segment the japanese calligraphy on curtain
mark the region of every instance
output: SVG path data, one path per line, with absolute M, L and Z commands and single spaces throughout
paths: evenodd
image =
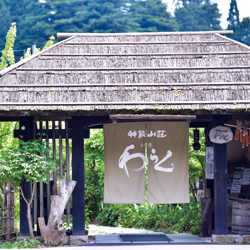
M 187 122 L 149 122 L 145 123 L 130 123 L 110 124 L 104 125 L 105 173 L 104 196 L 104 203 L 145 203 L 145 148 L 147 151 L 148 185 L 148 203 L 185 203 L 189 202 L 188 174 L 188 149 L 189 127 Z

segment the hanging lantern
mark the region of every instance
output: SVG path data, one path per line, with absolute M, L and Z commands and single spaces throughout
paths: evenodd
M 194 140 L 193 147 L 194 150 L 199 150 L 201 146 L 199 142 L 199 130 L 197 129 L 196 128 L 193 132 L 194 136 Z

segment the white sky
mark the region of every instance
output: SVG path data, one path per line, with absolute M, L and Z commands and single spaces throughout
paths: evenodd
M 226 18 L 227 20 L 229 12 L 230 4 L 231 0 L 211 0 L 211 2 L 216 3 L 217 3 L 221 14 L 222 14 L 221 21 L 221 27 L 224 29 L 226 29 L 228 24 Z M 237 4 L 239 11 L 240 16 L 240 20 L 241 20 L 245 17 L 249 17 L 250 15 L 250 0 L 237 0 Z M 174 7 L 172 4 L 173 0 L 161 0 L 166 3 L 167 3 L 168 7 L 168 11 L 170 11 L 172 12 Z

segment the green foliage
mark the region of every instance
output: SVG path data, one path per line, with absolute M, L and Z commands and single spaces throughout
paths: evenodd
M 134 26 L 137 25 L 133 22 L 133 18 L 128 14 L 126 10 L 127 6 L 125 0 L 109 0 L 105 1 L 101 0 L 94 0 L 90 1 L 85 1 L 85 6 L 82 6 L 75 14 L 73 21 L 76 24 L 78 32 L 95 33 L 108 33 L 106 32 L 112 33 L 116 32 L 118 33 L 123 32 L 127 32 L 132 31 Z
M 31 56 L 31 48 L 27 48 L 26 52 L 25 53 L 24 58 L 29 58 L 27 57 Z
M 219 30 L 221 29 L 220 24 L 220 20 L 221 15 L 219 11 L 218 7 L 216 3 L 211 3 L 210 0 L 202 1 L 196 0 L 198 1 L 192 0 L 194 1 L 181 1 L 183 2 L 182 7 L 175 9 L 175 16 L 177 21 L 179 25 L 179 30 L 182 31 L 198 31 L 215 30 Z
M 150 32 L 177 31 L 179 27 L 176 21 L 172 15 L 166 10 L 167 8 L 166 4 L 164 2 L 163 4 L 161 0 L 147 0 L 143 1 L 137 0 L 129 7 L 129 12 L 135 19 L 135 20 L 139 25 L 139 27 L 134 29 L 134 31 L 143 32 Z
M 15 49 L 24 49 L 34 43 L 40 48 L 44 46 L 49 37 L 55 36 L 57 32 L 84 32 L 89 33 L 122 32 L 179 31 L 194 31 L 221 30 L 220 21 L 221 15 L 219 12 L 217 4 L 210 0 L 172 0 L 176 3 L 175 16 L 172 16 L 166 9 L 166 4 L 161 0 L 110 0 L 106 1 L 100 0 L 49 0 L 45 1 L 29 0 L 14 0 L 10 1 L 6 0 L 0 0 L 0 13 L 3 18 L 0 29 L 0 48 L 3 48 L 5 43 L 4 38 L 8 28 L 12 22 L 16 22 L 18 26 L 18 35 L 16 39 Z M 244 22 L 239 22 L 239 13 L 236 0 L 231 0 L 229 15 L 228 19 L 229 23 L 228 28 L 235 31 L 233 38 L 244 43 L 249 44 L 249 20 L 245 18 Z
M 22 181 L 26 179 L 27 181 L 38 182 L 43 179 L 45 183 L 49 179 L 50 171 L 55 171 L 56 169 L 55 164 L 53 160 L 48 161 L 46 158 L 47 154 L 50 152 L 51 148 L 46 145 L 46 142 L 42 142 L 41 140 L 34 140 L 26 142 L 19 140 L 20 146 L 14 149 L 2 150 L 0 157 L 0 183 L 7 182 L 12 183 L 15 187 L 19 187 Z
M 13 138 L 14 129 L 16 129 L 17 123 L 15 122 L 0 122 L 0 152 L 4 149 L 15 148 L 18 146 L 19 142 L 19 140 L 15 138 Z
M 197 234 L 197 228 L 199 224 L 200 220 L 200 203 L 192 202 L 186 206 L 183 204 L 171 205 L 172 208 L 171 211 L 167 205 L 147 204 L 135 205 L 137 204 L 106 204 L 102 212 L 98 215 L 97 219 L 101 224 L 109 226 L 118 226 L 139 228 L 152 229 L 165 229 L 177 232 L 186 232 L 192 230 L 193 233 Z
M 39 240 L 29 239 L 20 240 L 16 239 L 18 240 L 13 243 L 9 242 L 0 242 L 0 248 L 3 249 L 15 249 L 32 248 L 38 248 L 42 245 L 41 244 Z
M 199 179 L 203 180 L 205 185 L 205 168 L 206 164 L 205 149 L 205 138 L 204 129 L 199 129 L 199 135 L 200 139 L 199 142 L 201 146 L 200 150 L 197 151 L 193 149 L 193 142 L 194 144 L 193 136 L 194 138 L 193 133 L 194 129 L 190 129 L 189 132 L 189 177 L 190 187 L 195 200 L 196 198 L 196 184 L 199 180 Z
M 7 34 L 6 38 L 6 42 L 4 50 L 2 52 L 2 56 L 0 59 L 0 70 L 1 70 L 9 65 L 11 65 L 15 63 L 14 52 L 13 48 L 15 40 L 16 34 L 16 23 L 12 23 L 10 28 Z
M 229 17 L 228 15 L 227 21 L 229 22 L 228 29 L 236 30 L 236 29 L 238 26 L 240 22 L 239 17 L 239 11 L 237 5 L 237 1 L 235 0 L 231 0 L 229 12 Z
M 5 182 L 11 183 L 19 190 L 27 205 L 27 217 L 29 224 L 29 229 L 31 237 L 34 238 L 32 229 L 31 224 L 31 217 L 30 210 L 31 202 L 33 198 L 34 194 L 34 189 L 35 185 L 33 185 L 33 189 L 32 194 L 30 200 L 27 200 L 27 197 L 24 197 L 23 191 L 21 186 L 22 180 L 30 181 L 36 183 L 43 180 L 46 184 L 50 176 L 50 171 L 56 171 L 55 161 L 51 160 L 47 160 L 46 157 L 50 153 L 51 149 L 48 144 L 48 143 L 41 140 L 35 140 L 24 142 L 21 139 L 19 142 L 20 146 L 19 147 L 6 150 L 2 150 L 0 156 L 0 186 Z
M 53 36 L 51 36 L 45 45 L 43 49 L 44 50 L 48 48 L 54 44 L 55 37 Z
M 229 14 L 227 21 L 229 22 L 228 29 L 235 31 L 233 32 L 235 33 L 231 36 L 229 37 L 231 38 L 248 45 L 250 46 L 250 17 L 244 18 L 240 23 L 239 16 L 239 11 L 237 5 L 237 1 L 235 0 L 231 0 Z
M 250 46 L 250 17 L 246 17 L 248 18 L 243 18 L 243 19 L 239 24 L 237 28 L 236 28 L 232 37 L 234 39 L 245 44 Z
M 90 218 L 95 218 L 98 214 L 100 210 L 103 199 L 103 195 L 104 173 L 104 141 L 103 130 L 97 129 L 92 129 L 90 133 L 90 138 L 85 140 L 84 154 L 85 156 L 85 199 L 86 207 L 88 211 Z

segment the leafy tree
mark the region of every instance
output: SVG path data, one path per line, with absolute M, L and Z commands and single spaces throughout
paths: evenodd
M 34 184 L 42 180 L 46 183 L 50 176 L 50 172 L 56 170 L 55 163 L 52 159 L 51 161 L 46 160 L 47 155 L 51 150 L 46 143 L 38 140 L 24 142 L 20 140 L 20 146 L 16 148 L 1 151 L 0 160 L 0 183 L 9 182 L 16 188 L 20 191 L 20 193 L 25 201 L 27 205 L 27 215 L 29 227 L 30 234 L 32 238 L 34 238 L 31 219 L 31 203 L 34 197 L 35 185 L 33 185 L 32 194 L 30 200 L 29 200 L 24 196 L 21 184 L 24 179 L 27 181 L 32 181 Z
M 147 0 L 143 1 L 139 0 L 137 0 L 133 2 L 133 3 L 129 8 L 129 13 L 134 17 L 136 22 L 140 25 L 134 29 L 134 31 L 145 32 L 154 32 L 173 31 L 177 31 L 179 27 L 175 19 L 171 14 L 172 13 L 167 12 L 167 5 L 160 0 Z
M 103 195 L 104 173 L 104 141 L 103 130 L 99 129 L 91 129 L 90 134 L 90 138 L 84 141 L 85 169 L 85 198 L 86 206 L 91 218 L 96 218 L 101 208 L 101 204 L 103 200 Z
M 228 16 L 227 20 L 229 23 L 227 28 L 234 31 L 234 34 L 229 37 L 245 44 L 250 45 L 250 17 L 244 18 L 240 23 L 239 16 L 239 11 L 237 5 L 237 1 L 235 0 L 231 0 L 229 12 L 229 16 Z
M 0 59 L 0 70 L 1 70 L 9 65 L 11 65 L 15 63 L 14 52 L 13 48 L 15 40 L 16 34 L 16 24 L 14 23 L 13 22 L 7 34 L 5 47 L 3 51 L 2 52 L 2 56 Z
M 18 122 L 0 122 L 0 151 L 6 149 L 19 146 L 18 145 L 18 139 L 14 138 L 13 137 L 14 129 L 16 129 L 17 123 Z
M 2 9 L 0 9 L 0 13 L 3 16 L 7 15 L 9 18 L 5 21 L 16 22 L 19 30 L 15 49 L 23 49 L 35 43 L 36 43 L 38 47 L 43 47 L 46 41 L 51 35 L 55 36 L 57 32 L 125 32 L 132 31 L 134 26 L 135 27 L 139 26 L 133 20 L 133 18 L 129 15 L 127 10 L 128 8 L 126 0 L 109 0 L 105 1 L 101 0 L 49 0 L 45 1 L 29 0 L 25 0 L 21 1 L 17 0 L 10 1 L 6 0 L 0 0 L 0 4 L 2 3 Z M 0 41 L 0 47 L 4 47 L 4 43 Z M 3 12 L 5 7 L 6 13 Z M 1 33 L 5 34 L 6 30 Z
M 181 1 L 183 6 L 176 9 L 175 10 L 175 16 L 178 23 L 180 27 L 179 29 L 182 31 L 197 31 L 216 30 L 220 30 L 221 28 L 220 23 L 220 19 L 221 15 L 219 12 L 218 7 L 216 3 L 211 3 L 211 1 L 209 0 L 201 1 L 192 0 L 188 1 Z
M 236 29 L 239 25 L 240 22 L 239 17 L 239 11 L 237 5 L 237 1 L 235 0 L 231 0 L 229 12 L 229 17 L 228 15 L 227 21 L 229 22 L 228 29 L 236 30 Z
M 243 18 L 243 19 L 240 23 L 238 28 L 236 29 L 234 34 L 233 37 L 234 39 L 250 46 L 250 17 L 246 17 L 248 18 Z
M 202 179 L 204 183 L 204 186 L 206 186 L 205 171 L 206 167 L 205 146 L 205 140 L 204 129 L 199 129 L 200 133 L 200 140 L 201 148 L 197 151 L 193 149 L 193 142 L 194 144 L 193 136 L 194 138 L 193 133 L 194 129 L 190 129 L 189 132 L 189 183 L 192 194 L 195 201 L 196 201 L 196 197 L 197 193 L 196 184 L 199 180 L 200 179 Z
M 5 1 L 1 0 L 0 1 L 0 14 L 2 18 L 1 19 L 0 36 L 0 48 L 2 49 L 4 47 L 6 40 L 5 41 L 6 34 L 8 31 L 9 26 L 10 28 L 11 22 L 11 17 L 8 5 Z
M 76 24 L 78 32 L 83 32 L 104 33 L 108 32 L 112 33 L 116 32 L 120 33 L 121 32 L 127 32 L 132 31 L 132 29 L 136 24 L 131 17 L 127 11 L 127 6 L 125 0 L 109 0 L 105 1 L 101 0 L 93 0 L 91 1 L 87 1 L 85 6 L 76 12 L 75 16 L 72 21 Z

